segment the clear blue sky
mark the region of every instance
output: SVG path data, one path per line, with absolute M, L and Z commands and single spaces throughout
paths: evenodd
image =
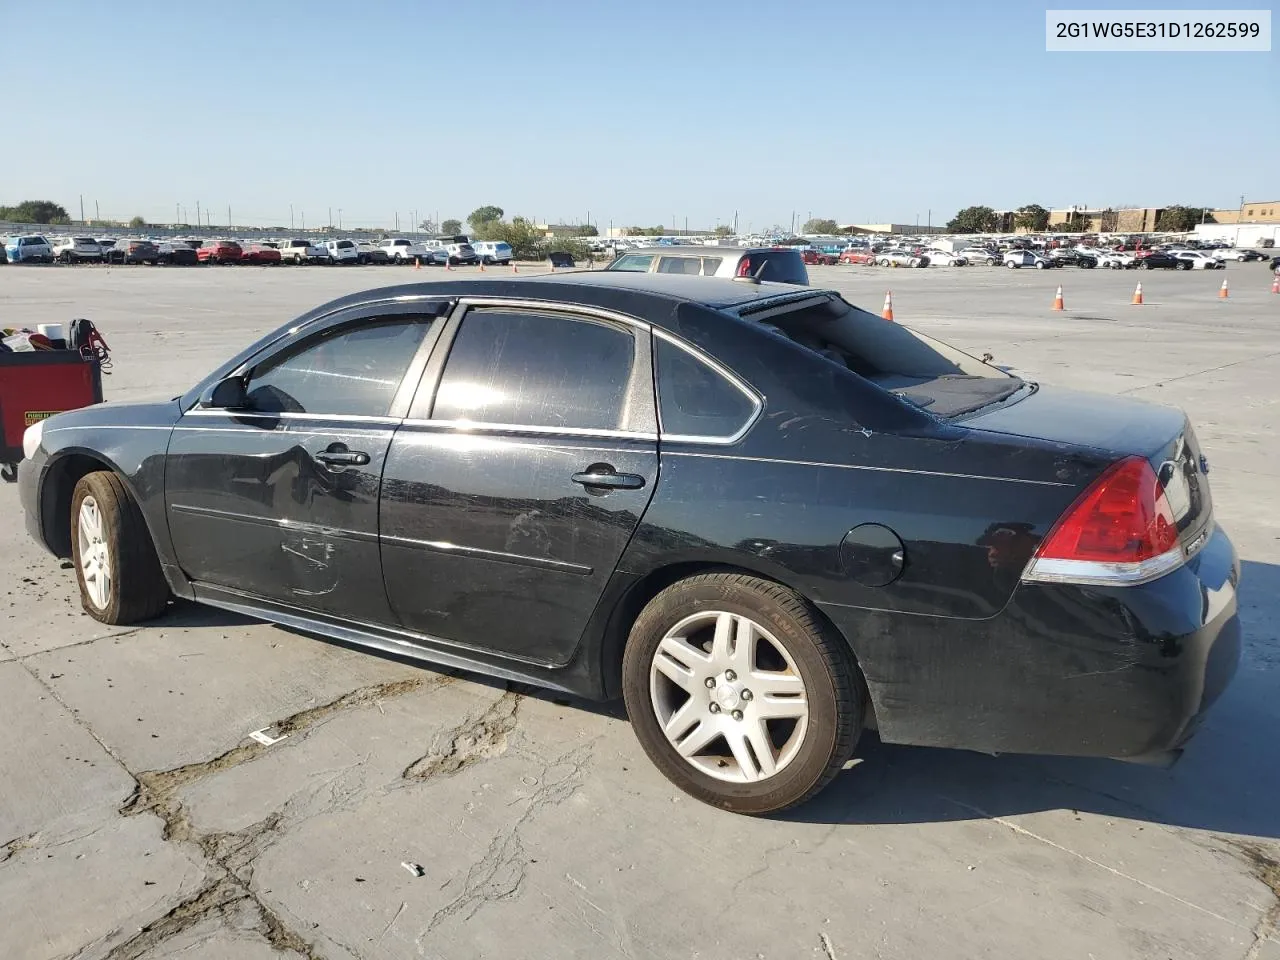
M 129 3 L 0 1 L 0 29 L 6 53 L 5 141 L 0 203 L 47 198 L 106 217 L 172 221 L 179 203 L 192 221 L 197 200 L 224 224 L 229 203 L 236 224 L 288 224 L 289 206 L 311 226 L 341 215 L 346 226 L 408 225 L 409 211 L 461 219 L 486 202 L 541 220 L 657 224 L 712 226 L 738 215 L 741 229 L 789 223 L 793 211 L 853 222 L 943 222 L 961 206 L 1239 204 L 1239 197 L 1280 201 L 1280 74 L 1278 54 L 1046 54 L 1043 3 L 756 2 L 522 3 L 223 2 Z

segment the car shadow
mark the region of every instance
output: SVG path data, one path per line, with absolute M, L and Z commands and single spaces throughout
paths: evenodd
M 777 817 L 784 820 L 837 824 L 897 824 L 982 819 L 1061 809 L 1223 833 L 1280 840 L 1280 583 L 1280 565 L 1244 561 L 1239 605 L 1246 638 L 1244 656 L 1237 676 L 1175 765 L 1167 769 L 1104 759 L 1027 756 L 992 756 L 963 751 L 884 744 L 873 734 L 866 735 L 851 766 L 814 800 Z

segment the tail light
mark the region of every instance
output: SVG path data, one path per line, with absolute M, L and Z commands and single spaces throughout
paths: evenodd
M 1172 510 L 1156 475 L 1147 460 L 1133 455 L 1112 465 L 1074 502 L 1044 539 L 1022 577 L 1026 580 L 1119 586 L 1151 581 L 1180 565 L 1184 559 Z
M 740 262 L 738 266 L 736 275 L 740 277 L 751 276 L 751 262 L 749 257 L 744 257 Z

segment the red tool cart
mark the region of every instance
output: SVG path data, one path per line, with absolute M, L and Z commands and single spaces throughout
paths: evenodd
M 97 403 L 103 400 L 101 363 L 96 356 L 86 357 L 75 349 L 0 353 L 0 478 L 10 482 L 16 480 L 16 464 L 23 458 L 22 435 L 27 427 L 56 413 Z

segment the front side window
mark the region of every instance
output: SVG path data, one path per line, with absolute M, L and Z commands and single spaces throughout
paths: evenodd
M 437 420 L 454 420 L 576 430 L 615 430 L 623 428 L 635 350 L 634 338 L 629 331 L 603 322 L 548 313 L 518 312 L 501 309 L 479 309 L 467 313 L 455 338 L 442 375 L 431 416 Z
M 612 270 L 635 272 L 647 272 L 652 265 L 654 257 L 650 255 L 631 254 L 622 256 L 608 268 Z
M 301 413 L 344 416 L 385 416 L 408 367 L 433 318 L 413 315 L 365 320 L 356 325 L 336 328 L 258 366 L 251 372 L 247 389 L 250 408 L 263 413 Z
M 693 354 L 663 338 L 654 337 L 658 376 L 658 395 L 661 427 L 664 436 L 674 436 L 725 439 L 735 436 L 750 422 L 757 409 L 756 402 L 718 371 Z

